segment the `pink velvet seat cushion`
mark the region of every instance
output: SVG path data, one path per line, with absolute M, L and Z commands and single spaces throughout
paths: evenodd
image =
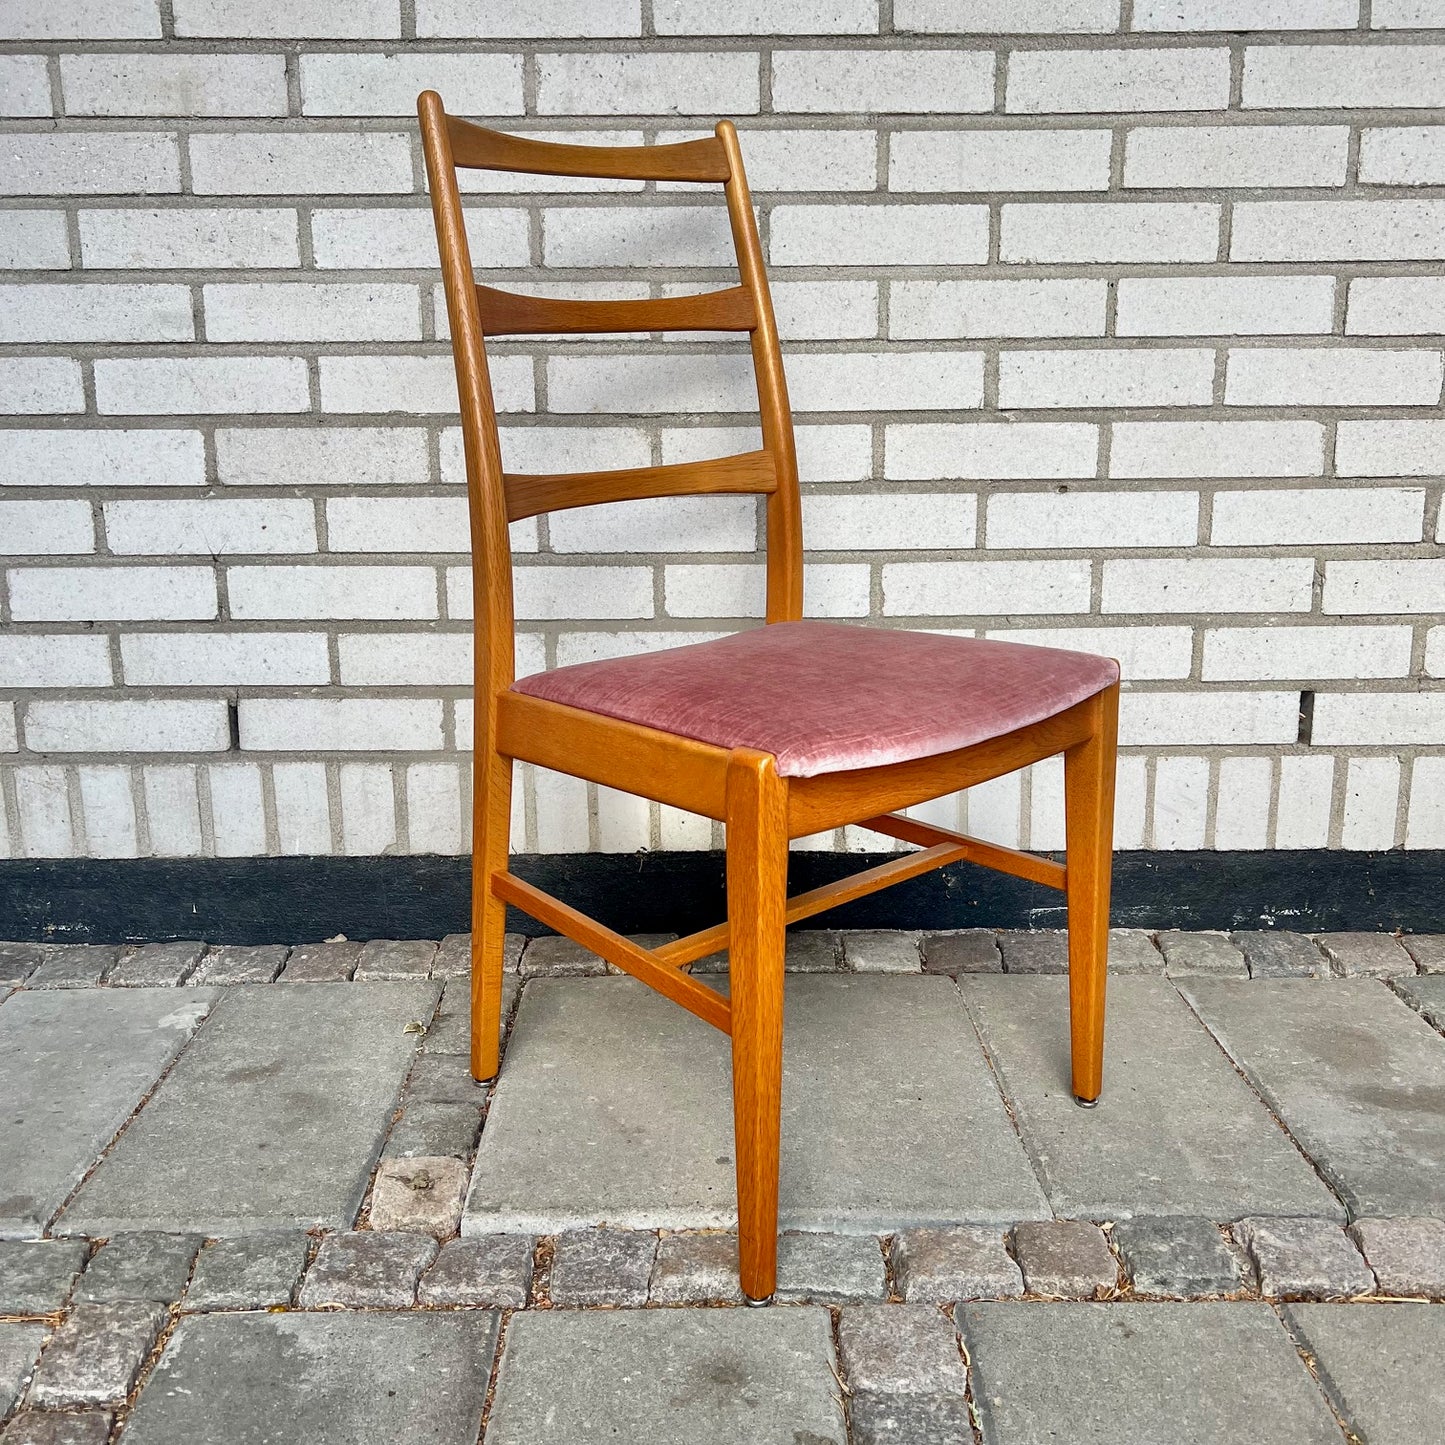
M 775 754 L 780 775 L 804 777 L 931 756 L 996 737 L 1063 711 L 1117 681 L 1119 670 L 1115 660 L 1061 649 L 816 621 L 769 624 L 724 638 L 640 655 L 575 665 L 523 678 L 513 685 L 521 693 L 727 748 L 743 746 Z

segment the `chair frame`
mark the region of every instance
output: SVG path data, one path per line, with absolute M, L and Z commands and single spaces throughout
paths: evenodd
M 1118 683 L 1053 716 L 975 745 L 930 757 L 813 777 L 780 777 L 773 755 L 745 747 L 727 749 L 515 692 L 509 522 L 554 509 L 645 497 L 743 492 L 766 495 L 766 622 L 801 619 L 803 570 L 799 489 L 791 419 L 778 337 L 752 205 L 734 126 L 721 120 L 711 138 L 639 148 L 562 145 L 500 134 L 446 114 L 440 96 L 428 90 L 417 101 L 453 342 L 466 461 L 476 618 L 471 1071 L 481 1081 L 498 1072 L 505 912 L 509 903 L 587 948 L 731 1037 L 741 1285 L 750 1302 L 771 1298 L 776 1278 L 785 926 L 953 861 L 970 861 L 1065 892 L 1067 900 L 1073 1094 L 1091 1105 L 1101 1092 Z M 762 450 L 719 460 L 570 475 L 513 475 L 503 470 L 483 338 L 489 335 L 744 330 L 750 337 L 760 409 Z M 722 183 L 742 284 L 703 295 L 628 301 L 572 301 L 514 295 L 475 283 L 457 180 L 458 166 L 553 175 Z M 655 948 L 643 948 L 509 871 L 512 771 L 517 759 L 717 819 L 726 825 L 727 922 Z M 1064 864 L 900 816 L 898 810 L 977 784 L 1062 752 L 1064 757 L 1067 850 Z M 852 823 L 921 848 L 794 898 L 785 893 L 789 840 Z M 730 999 L 690 976 L 686 965 L 723 948 L 730 952 Z

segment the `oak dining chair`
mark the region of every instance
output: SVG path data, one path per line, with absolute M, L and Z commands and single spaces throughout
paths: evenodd
M 950 863 L 966 860 L 1063 891 L 1067 899 L 1073 1094 L 1090 1105 L 1101 1091 L 1118 685 L 1116 661 L 1062 649 L 803 619 L 802 535 L 794 439 L 776 324 L 736 129 L 722 120 L 712 135 L 682 143 L 618 147 L 566 145 L 503 135 L 447 114 L 437 93 L 427 90 L 417 101 L 453 344 L 466 463 L 476 614 L 471 1071 L 481 1081 L 497 1074 L 506 905 L 513 904 L 730 1036 L 741 1287 L 751 1302 L 771 1298 L 776 1277 L 785 925 Z M 766 625 L 701 643 L 515 678 L 509 523 L 551 510 L 634 499 L 729 493 L 766 497 Z M 714 460 L 575 474 L 516 475 L 503 470 L 485 343 L 490 336 L 659 332 L 735 332 L 749 337 L 759 402 L 762 448 Z M 460 200 L 457 168 L 722 185 L 737 259 L 740 284 L 702 294 L 621 301 L 544 299 L 476 284 Z M 508 871 L 513 763 L 519 759 L 724 822 L 728 921 L 653 949 L 641 946 Z M 903 817 L 901 810 L 1063 753 L 1067 858 L 1064 863 Z M 840 881 L 787 897 L 788 841 L 848 823 L 918 846 Z M 689 963 L 726 949 L 730 989 L 727 996 L 688 974 Z

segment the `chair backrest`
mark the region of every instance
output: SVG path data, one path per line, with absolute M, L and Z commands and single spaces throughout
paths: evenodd
M 729 121 L 718 122 L 714 135 L 682 143 L 639 147 L 595 147 L 557 144 L 501 134 L 449 115 L 435 91 L 425 91 L 417 101 L 442 266 L 457 376 L 469 492 L 477 636 L 478 727 L 485 710 L 483 688 L 492 696 L 513 682 L 513 627 L 509 522 L 551 510 L 613 501 L 690 494 L 751 493 L 767 495 L 767 621 L 797 620 L 802 610 L 801 526 L 794 438 L 776 326 L 754 215 L 735 130 Z M 484 344 L 486 336 L 671 331 L 749 332 L 759 402 L 762 449 L 703 462 L 559 475 L 521 475 L 504 473 Z M 741 285 L 700 295 L 618 301 L 583 301 L 520 296 L 475 282 L 457 182 L 457 167 L 564 176 L 722 183 Z

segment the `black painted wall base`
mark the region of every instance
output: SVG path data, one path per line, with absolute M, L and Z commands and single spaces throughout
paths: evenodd
M 467 858 L 426 856 L 154 860 L 21 860 L 0 862 L 0 939 L 105 942 L 185 938 L 221 943 L 306 942 L 343 934 L 351 938 L 434 938 L 468 929 L 470 884 Z M 1445 851 L 1368 853 L 1314 850 L 1242 852 L 1127 852 L 1115 854 L 1112 914 L 1115 925 L 1156 929 L 1282 928 L 1300 931 L 1393 930 L 1445 933 Z M 725 910 L 724 859 L 720 853 L 679 852 L 620 855 L 532 855 L 513 858 L 513 870 L 623 932 L 689 932 L 722 920 Z M 956 864 L 821 915 L 808 926 L 917 929 L 1057 927 L 1065 921 L 1062 894 L 969 864 Z M 800 852 L 790 859 L 790 892 L 803 891 L 883 860 L 886 856 Z M 527 934 L 549 931 L 519 913 L 511 925 Z

